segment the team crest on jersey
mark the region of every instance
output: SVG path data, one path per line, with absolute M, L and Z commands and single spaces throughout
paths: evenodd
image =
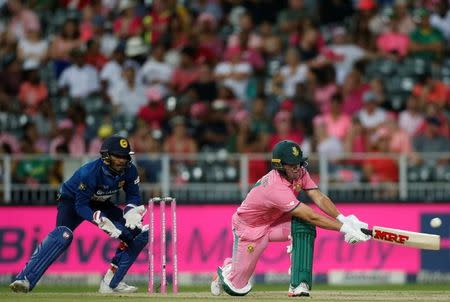
M 121 181 L 118 183 L 118 187 L 121 188 L 124 186 L 125 182 L 126 181 Z
M 84 183 L 80 183 L 79 187 L 77 188 L 80 190 L 84 191 L 86 189 L 86 185 Z
M 247 249 L 248 253 L 253 253 L 254 251 L 254 246 L 250 244 L 251 245 L 248 245 Z
M 119 142 L 119 143 L 122 148 L 127 148 L 128 146 L 128 141 L 125 139 L 121 139 Z
M 302 187 L 300 183 L 294 183 L 293 186 L 294 186 L 294 190 L 297 191 L 301 191 Z
M 299 156 L 299 152 L 298 148 L 294 146 L 293 148 L 292 146 L 292 154 L 295 156 Z

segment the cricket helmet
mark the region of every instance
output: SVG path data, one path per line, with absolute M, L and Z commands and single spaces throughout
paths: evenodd
M 284 140 L 277 143 L 273 149 L 272 154 L 272 158 L 271 162 L 272 164 L 272 168 L 276 170 L 284 170 L 283 164 L 296 165 L 301 165 L 302 167 L 306 166 L 307 157 L 303 157 L 303 153 L 299 145 L 292 141 Z
M 100 152 L 102 160 L 109 161 L 111 155 L 115 155 L 121 157 L 127 157 L 131 161 L 131 155 L 135 154 L 131 149 L 129 141 L 125 137 L 118 135 L 112 135 L 104 140 L 101 147 Z

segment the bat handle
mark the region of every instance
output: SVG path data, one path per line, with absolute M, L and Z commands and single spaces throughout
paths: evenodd
M 372 236 L 373 234 L 372 230 L 364 228 L 361 228 L 361 232 L 367 235 Z

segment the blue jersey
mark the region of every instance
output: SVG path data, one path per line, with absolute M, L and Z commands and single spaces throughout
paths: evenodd
M 136 166 L 131 163 L 121 174 L 117 175 L 112 173 L 109 168 L 100 158 L 84 165 L 77 170 L 70 179 L 63 183 L 60 193 L 63 200 L 73 200 L 78 214 L 86 220 L 92 221 L 94 212 L 89 205 L 91 201 L 98 202 L 106 202 L 121 189 L 125 190 L 126 196 L 126 204 L 130 203 L 140 205 L 141 201 L 139 190 L 139 178 Z

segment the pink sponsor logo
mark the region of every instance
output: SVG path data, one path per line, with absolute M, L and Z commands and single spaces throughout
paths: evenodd
M 178 251 L 179 271 L 184 272 L 212 272 L 227 257 L 231 256 L 232 240 L 230 221 L 236 206 L 177 206 L 178 224 Z M 315 247 L 314 269 L 315 273 L 325 273 L 332 269 L 357 270 L 371 270 L 375 269 L 392 270 L 401 270 L 415 274 L 420 268 L 420 250 L 373 241 L 350 246 L 344 242 L 341 233 L 319 230 Z M 21 270 L 36 246 L 55 226 L 56 207 L 2 207 L 0 211 L 0 274 L 15 273 Z M 94 225 L 85 221 L 74 233 L 74 239 L 69 249 L 55 264 L 50 267 L 49 272 L 59 273 L 64 272 L 104 272 L 118 245 L 118 241 L 111 239 Z M 340 210 L 346 214 L 352 213 L 371 224 L 415 231 L 420 231 L 420 214 L 429 213 L 450 213 L 450 205 L 339 205 Z M 286 243 L 274 243 L 269 245 L 257 266 L 257 272 L 287 272 L 289 265 L 289 258 L 286 252 Z M 131 269 L 132 272 L 147 273 L 147 253 L 143 251 Z M 159 211 L 155 211 L 155 266 L 159 266 Z M 167 255 L 169 264 L 172 256 L 170 247 Z M 170 220 L 166 223 L 170 226 Z

